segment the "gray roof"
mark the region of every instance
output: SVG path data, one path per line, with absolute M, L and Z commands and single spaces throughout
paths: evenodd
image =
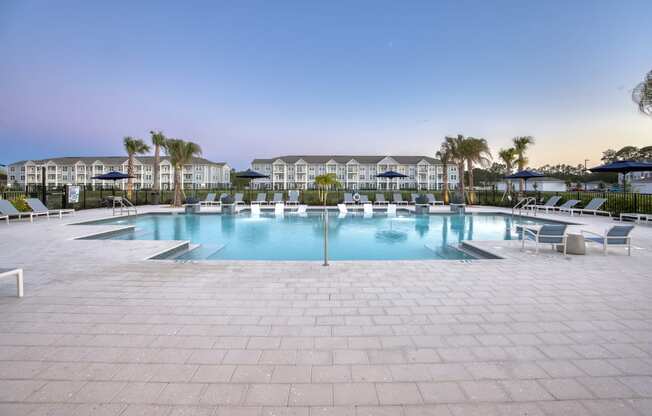
M 48 162 L 53 162 L 59 165 L 73 165 L 78 162 L 81 162 L 88 165 L 98 161 L 105 165 L 120 165 L 126 162 L 128 158 L 127 156 L 99 156 L 95 157 L 91 156 L 84 156 L 82 157 L 60 157 L 36 160 L 35 159 L 19 161 L 11 164 L 23 164 L 28 162 L 32 162 L 38 164 L 44 164 Z M 222 166 L 227 164 L 223 162 L 213 162 L 203 158 L 198 157 L 194 157 L 192 163 L 195 164 L 218 165 Z M 154 164 L 154 156 L 140 156 L 138 155 L 134 158 L 145 164 Z M 168 156 L 161 156 L 161 161 L 170 159 Z
M 345 164 L 351 160 L 355 160 L 360 163 L 365 164 L 377 164 L 384 158 L 389 157 L 395 160 L 400 164 L 417 164 L 419 161 L 424 160 L 432 164 L 441 163 L 438 159 L 426 156 L 404 156 L 382 155 L 288 155 L 265 159 L 254 159 L 251 164 L 270 164 L 279 159 L 287 163 L 291 164 L 295 163 L 299 160 L 303 160 L 310 164 L 322 164 L 332 160 L 338 163 Z

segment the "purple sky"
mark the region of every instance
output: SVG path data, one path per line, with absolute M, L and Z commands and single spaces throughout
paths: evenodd
M 335 2 L 195 2 L 191 8 L 180 2 L 6 1 L 0 2 L 0 163 L 47 156 L 122 155 L 122 136 L 131 135 L 149 140 L 148 130 L 161 129 L 169 136 L 197 141 L 207 158 L 245 168 L 252 158 L 288 154 L 434 154 L 443 136 L 459 133 L 487 138 L 493 150 L 507 146 L 514 135 L 534 135 L 538 140 L 530 155 L 532 164 L 598 162 L 602 150 L 609 147 L 652 144 L 652 120 L 637 114 L 630 98 L 631 90 L 652 67 L 652 28 L 639 22 L 649 1 L 554 1 L 534 3 L 518 1 L 392 2 L 377 1 Z

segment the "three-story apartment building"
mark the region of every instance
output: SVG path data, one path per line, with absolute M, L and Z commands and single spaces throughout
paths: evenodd
M 442 188 L 444 169 L 448 169 L 448 179 L 451 189 L 456 188 L 459 180 L 457 166 L 451 164 L 444 166 L 439 160 L 425 156 L 355 156 L 333 155 L 296 155 L 292 156 L 281 156 L 268 159 L 254 159 L 251 164 L 252 169 L 269 177 L 252 181 L 253 187 L 283 190 L 288 189 L 315 189 L 315 177 L 330 173 L 335 174 L 340 183 L 347 189 L 353 190 L 364 189 L 409 189 L 436 190 Z M 407 176 L 405 178 L 393 179 L 378 178 L 377 175 L 388 171 L 394 171 Z
M 113 171 L 128 173 L 128 158 L 124 156 L 116 157 L 64 157 L 39 160 L 28 160 L 16 162 L 7 166 L 8 183 L 13 187 L 24 188 L 31 184 L 42 184 L 42 169 L 45 168 L 45 182 L 47 186 L 76 185 L 113 186 L 105 181 L 92 179 L 96 176 Z M 229 186 L 230 182 L 230 174 L 231 168 L 225 163 L 216 163 L 203 158 L 193 158 L 192 163 L 184 166 L 181 175 L 183 187 L 190 187 L 194 186 L 200 188 Z M 154 182 L 154 156 L 136 156 L 134 160 L 134 189 L 152 189 Z M 172 189 L 174 181 L 174 169 L 170 162 L 168 157 L 161 157 L 160 168 L 160 177 L 161 189 Z M 120 186 L 126 187 L 126 181 L 119 181 Z

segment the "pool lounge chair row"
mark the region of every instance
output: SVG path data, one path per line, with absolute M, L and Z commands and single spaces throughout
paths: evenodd
M 534 252 L 539 253 L 539 246 L 543 244 L 550 244 L 555 251 L 556 246 L 562 246 L 564 255 L 566 255 L 567 245 L 567 237 L 566 230 L 569 225 L 563 224 L 546 224 L 539 227 L 522 227 L 522 249 L 525 248 L 526 241 L 534 242 L 536 247 Z M 606 256 L 609 247 L 614 246 L 619 246 L 627 248 L 629 256 L 631 253 L 631 232 L 635 226 L 627 225 L 615 225 L 601 234 L 586 230 L 582 230 L 582 234 L 586 242 L 599 244 L 603 246 L 603 252 Z
M 0 200 L 0 219 L 5 219 L 8 224 L 10 219 L 16 219 L 20 220 L 23 218 L 29 218 L 30 222 L 33 222 L 34 217 L 44 216 L 49 219 L 51 215 L 57 216 L 61 219 L 64 214 L 71 214 L 76 211 L 73 209 L 67 209 L 49 210 L 39 199 L 33 198 L 29 198 L 25 200 L 31 211 L 23 212 L 17 210 L 9 200 Z
M 289 197 L 287 201 L 283 201 L 283 193 L 275 193 L 271 201 L 267 201 L 267 193 L 264 192 L 258 193 L 256 199 L 250 202 L 253 204 L 266 205 L 273 205 L 278 203 L 282 203 L 295 205 L 299 205 L 299 191 L 289 191 Z M 208 193 L 205 199 L 199 203 L 202 205 L 206 205 L 210 206 L 215 205 L 221 205 L 222 198 L 228 195 L 227 193 L 222 193 L 218 200 L 215 193 Z M 234 193 L 234 203 L 237 205 L 244 205 L 244 193 Z
M 611 213 L 605 210 L 601 210 L 602 206 L 606 203 L 607 199 L 603 198 L 594 198 L 583 208 L 575 208 L 581 201 L 572 199 L 565 202 L 561 205 L 557 206 L 562 197 L 559 196 L 551 196 L 544 204 L 536 205 L 527 205 L 526 208 L 534 211 L 543 210 L 547 213 L 555 211 L 561 213 L 568 212 L 571 216 L 578 212 L 579 215 L 588 214 L 596 215 L 601 214 L 605 214 L 611 217 Z
M 397 192 L 392 195 L 392 203 L 399 205 L 415 204 L 419 194 L 415 193 L 411 194 L 411 201 L 407 201 L 402 198 L 402 194 Z M 425 195 L 429 205 L 444 205 L 443 201 L 440 201 L 435 198 L 434 194 L 430 193 Z M 384 194 L 378 192 L 375 196 L 374 204 L 379 205 L 385 205 L 389 203 L 385 198 Z M 353 197 L 353 193 L 345 193 L 343 203 L 349 205 L 355 204 L 356 202 Z M 357 203 L 361 204 L 370 203 L 367 195 L 361 195 Z

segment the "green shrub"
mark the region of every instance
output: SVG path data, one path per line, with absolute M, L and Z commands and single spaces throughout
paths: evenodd
M 10 201 L 18 211 L 23 212 L 27 212 L 31 211 L 24 197 L 18 197 Z

